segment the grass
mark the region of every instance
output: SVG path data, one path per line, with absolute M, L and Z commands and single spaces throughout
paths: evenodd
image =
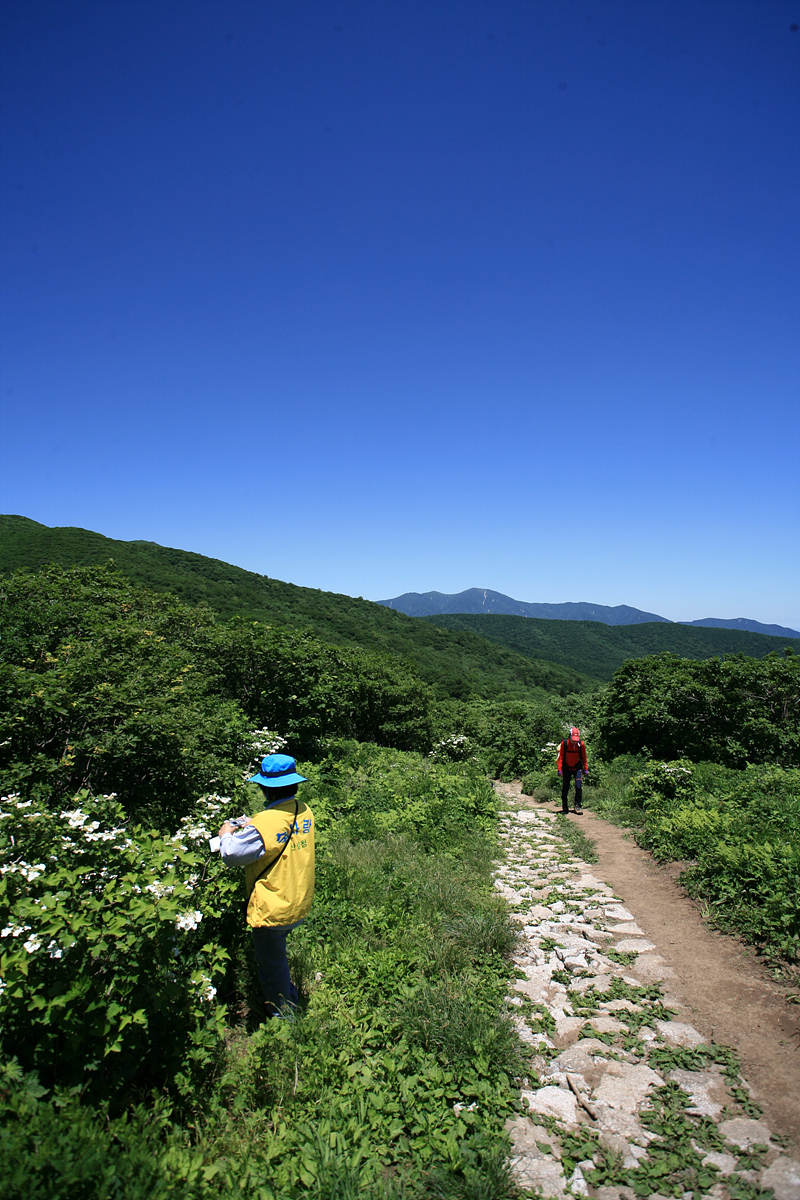
M 255 1200 L 296 1200 L 307 1197 L 415 1200 L 507 1200 L 512 1194 L 504 1122 L 519 1110 L 518 1077 L 526 1074 L 528 1052 L 519 1039 L 505 1001 L 517 932 L 491 885 L 493 860 L 498 856 L 495 795 L 483 777 L 471 767 L 435 765 L 418 755 L 349 744 L 331 747 L 332 761 L 302 768 L 310 777 L 306 795 L 319 823 L 317 892 L 311 918 L 289 939 L 292 962 L 304 1003 L 295 1018 L 257 1025 L 245 1009 L 234 1015 L 221 1062 L 197 1093 L 184 1096 L 182 1106 L 145 1099 L 138 1112 L 116 1120 L 70 1096 L 37 1095 L 23 1079 L 0 1081 L 0 1152 L 16 1165 L 4 1194 L 12 1200 L 104 1195 L 109 1172 L 126 1183 L 134 1200 L 176 1196 L 184 1200 L 247 1196 Z

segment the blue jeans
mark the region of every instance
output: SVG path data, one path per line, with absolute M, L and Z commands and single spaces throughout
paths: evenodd
M 299 992 L 290 979 L 289 967 L 286 949 L 286 940 L 289 934 L 300 922 L 292 925 L 280 927 L 256 927 L 252 929 L 254 951 L 258 970 L 259 979 L 270 1016 L 278 1016 L 282 1008 L 289 1006 L 295 1008 L 299 1003 Z

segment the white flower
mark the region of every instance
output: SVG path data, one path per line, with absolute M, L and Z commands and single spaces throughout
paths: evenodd
M 177 930 L 189 931 L 197 928 L 202 919 L 202 912 L 199 910 L 190 910 L 179 915 L 175 922 Z
M 23 948 L 30 954 L 34 953 L 40 949 L 42 942 L 36 935 L 33 935 L 23 943 Z
M 24 932 L 30 930 L 31 926 L 8 925 L 0 931 L 0 937 L 4 938 L 9 937 L 18 937 Z
M 152 893 L 158 898 L 162 898 L 167 895 L 171 894 L 174 890 L 174 885 L 167 885 L 157 880 L 146 885 L 145 890 Z
M 32 798 L 27 801 L 17 801 L 17 805 L 16 805 L 18 809 L 26 809 L 32 805 L 33 801 Z
M 63 950 L 56 941 L 52 940 L 47 946 L 47 950 L 51 958 L 60 959 L 63 955 Z
M 85 814 L 79 809 L 77 810 L 62 810 L 59 815 L 63 818 L 67 820 L 69 825 L 73 828 L 81 826 L 86 819 Z

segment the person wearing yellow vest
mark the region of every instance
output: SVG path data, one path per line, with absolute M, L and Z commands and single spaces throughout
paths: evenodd
M 259 978 L 269 1015 L 277 1017 L 298 1006 L 299 996 L 296 986 L 291 982 L 286 947 L 287 935 L 304 920 L 312 905 L 315 873 L 314 818 L 310 809 L 297 795 L 298 784 L 308 780 L 297 772 L 295 760 L 288 755 L 274 754 L 262 758 L 260 771 L 247 780 L 263 788 L 266 803 L 264 809 L 251 818 L 235 824 L 227 820 L 219 830 L 221 856 L 227 865 L 244 866 L 247 897 L 247 921 L 251 928 Z

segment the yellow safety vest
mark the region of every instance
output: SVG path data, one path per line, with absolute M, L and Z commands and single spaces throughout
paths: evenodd
M 264 841 L 265 855 L 245 868 L 245 881 L 248 898 L 247 921 L 251 927 L 291 925 L 305 917 L 311 908 L 314 890 L 315 857 L 313 813 L 304 802 L 299 801 L 296 821 L 294 821 L 295 798 L 290 798 L 250 819 Z M 280 853 L 283 846 L 284 850 L 277 862 L 263 875 L 264 868 Z

